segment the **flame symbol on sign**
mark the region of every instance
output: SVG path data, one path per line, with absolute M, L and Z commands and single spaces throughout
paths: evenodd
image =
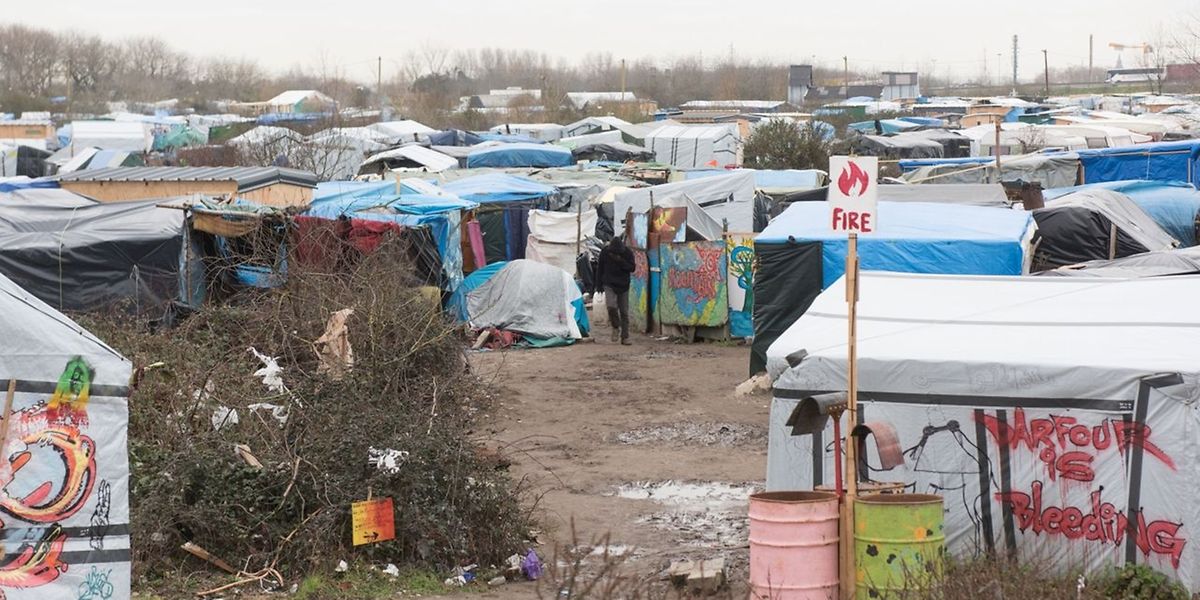
M 866 190 L 869 184 L 869 175 L 854 162 L 849 162 L 846 168 L 844 168 L 838 179 L 838 187 L 844 196 L 861 196 Z

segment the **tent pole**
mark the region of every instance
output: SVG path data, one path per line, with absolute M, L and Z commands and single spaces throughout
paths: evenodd
M 841 529 L 840 586 L 842 599 L 851 600 L 855 597 L 856 574 L 854 550 L 855 523 L 854 505 L 857 494 L 858 470 L 858 448 L 852 438 L 858 415 L 857 404 L 857 312 L 859 264 L 857 246 L 857 233 L 851 232 L 848 237 L 848 244 L 845 269 L 846 277 L 846 299 L 848 304 L 847 387 L 847 426 L 849 432 L 845 440 L 845 474 L 846 494 L 842 503 Z M 839 438 L 836 443 L 843 443 Z

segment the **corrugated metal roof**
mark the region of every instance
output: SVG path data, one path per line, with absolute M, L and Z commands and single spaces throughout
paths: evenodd
M 116 167 L 65 174 L 60 177 L 60 182 L 177 182 L 202 181 L 233 181 L 237 183 L 239 191 L 248 191 L 276 183 L 286 183 L 307 187 L 316 187 L 317 177 L 313 173 L 295 169 L 276 167 Z

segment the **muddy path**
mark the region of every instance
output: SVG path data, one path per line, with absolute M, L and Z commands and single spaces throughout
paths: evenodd
M 732 389 L 745 378 L 748 351 L 746 347 L 710 343 L 682 344 L 639 337 L 631 347 L 601 341 L 554 349 L 475 353 L 471 359 L 474 372 L 489 384 L 497 400 L 478 435 L 512 462 L 510 472 L 537 500 L 537 517 L 545 528 L 539 553 L 552 554 L 554 546 L 589 546 L 607 536 L 611 552 L 627 555 L 626 567 L 647 575 L 663 572 L 672 559 L 725 557 L 734 584 L 746 578 L 746 497 L 761 484 L 765 473 L 768 397 L 736 398 Z M 533 585 L 520 583 L 486 592 L 485 597 L 534 597 Z

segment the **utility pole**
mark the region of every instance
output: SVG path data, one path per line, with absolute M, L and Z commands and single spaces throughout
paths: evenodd
M 1043 49 L 1044 65 L 1044 72 L 1045 94 L 1046 97 L 1049 97 L 1050 93 L 1049 81 L 1048 60 L 1048 51 L 1045 49 Z
M 376 90 L 380 113 L 380 120 L 382 123 L 384 116 L 384 97 L 382 87 L 382 58 L 380 55 L 377 59 L 377 86 Z
M 1018 74 L 1018 52 L 1019 48 L 1018 43 L 1018 35 L 1014 34 L 1012 40 L 1013 44 L 1012 53 L 1012 96 L 1017 96 Z
M 621 89 L 621 100 L 623 103 L 626 99 L 626 60 L 622 58 L 621 63 L 621 73 L 620 77 Z
M 1090 83 L 1094 81 L 1093 69 L 1094 61 L 1094 35 L 1089 33 L 1088 71 L 1088 82 Z
M 848 60 L 848 56 L 843 56 L 844 70 L 844 83 L 845 97 L 850 98 L 849 81 Z

